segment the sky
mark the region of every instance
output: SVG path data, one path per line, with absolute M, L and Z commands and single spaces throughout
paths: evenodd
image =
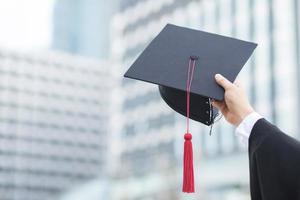
M 51 43 L 52 27 L 52 13 L 54 2 L 56 0 L 0 0 L 0 48 L 2 48 L 21 51 L 46 49 L 50 47 Z

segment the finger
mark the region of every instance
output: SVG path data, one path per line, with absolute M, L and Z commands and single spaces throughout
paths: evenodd
M 233 83 L 232 83 L 223 76 L 220 74 L 216 74 L 215 76 L 216 82 L 226 90 L 232 87 L 233 85 Z
M 212 103 L 213 106 L 222 111 L 223 111 L 226 105 L 224 101 L 218 101 L 214 100 Z

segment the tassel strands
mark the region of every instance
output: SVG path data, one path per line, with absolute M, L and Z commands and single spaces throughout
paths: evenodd
M 190 133 L 186 133 L 184 136 L 185 141 L 184 144 L 184 157 L 183 182 L 183 186 L 182 191 L 188 193 L 194 193 L 194 179 L 193 160 L 193 152 L 192 141 L 191 143 L 192 136 Z

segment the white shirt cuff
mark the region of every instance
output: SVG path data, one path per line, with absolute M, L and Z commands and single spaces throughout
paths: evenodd
M 249 136 L 250 138 L 251 131 L 254 125 L 259 119 L 264 118 L 261 115 L 255 112 L 252 112 L 252 113 L 245 117 L 241 123 L 238 126 L 235 131 L 235 135 L 237 135 L 242 142 L 243 143 L 246 145 L 248 144 Z

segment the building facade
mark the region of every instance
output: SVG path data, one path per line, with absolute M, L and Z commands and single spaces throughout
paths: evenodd
M 107 63 L 60 53 L 28 54 L 11 52 L 0 50 L 0 57 L 0 150 L 0 200 L 23 200 L 58 199 L 65 192 L 72 188 L 91 180 L 105 175 L 106 152 L 107 148 L 106 135 L 109 121 L 108 117 L 109 87 L 110 89 L 109 75 L 106 69 Z
M 163 0 L 157 1 L 143 0 L 120 1 L 120 8 L 113 20 L 111 31 L 111 57 L 116 63 L 114 70 L 116 77 L 121 77 L 129 67 L 134 60 L 167 23 L 171 23 L 257 42 L 259 46 L 238 77 L 245 86 L 252 104 L 256 110 L 287 133 L 295 137 L 300 137 L 299 118 L 299 83 L 300 77 L 299 68 L 299 3 L 295 0 L 282 1 L 278 0 L 183 0 Z M 182 166 L 182 149 L 184 126 L 184 118 L 173 112 L 159 97 L 157 86 L 130 80 L 119 79 L 119 87 L 114 93 L 123 94 L 115 109 L 115 118 L 120 121 L 114 130 L 114 147 L 113 151 L 112 173 L 115 177 L 115 196 L 111 199 L 181 199 L 186 196 L 180 194 Z M 209 128 L 196 122 L 192 124 L 193 139 L 195 155 L 199 155 L 195 160 L 197 192 L 195 196 L 205 199 L 249 199 L 249 187 L 247 145 L 240 142 L 234 133 L 234 128 L 221 119 L 214 127 L 212 136 L 208 136 Z
M 109 51 L 110 45 L 109 41 L 110 35 L 109 28 L 110 24 L 110 20 L 117 7 L 117 0 L 111 0 L 108 2 L 104 0 L 60 0 L 55 2 L 53 17 L 54 24 L 53 29 L 53 35 L 52 48 L 55 50 L 60 50 L 79 55 L 103 59 L 107 59 L 109 55 Z

